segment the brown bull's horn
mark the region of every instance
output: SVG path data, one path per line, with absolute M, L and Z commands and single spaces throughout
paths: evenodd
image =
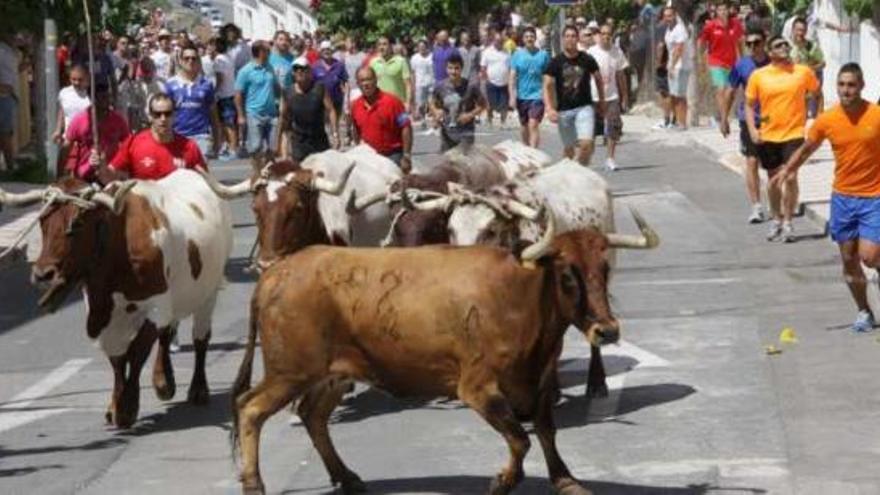
M 526 220 L 536 221 L 539 219 L 540 213 L 539 211 L 519 201 L 511 199 L 507 199 L 502 202 L 504 208 L 513 214 L 528 219 Z
M 550 209 L 545 209 L 545 215 L 547 219 L 545 231 L 542 237 L 536 242 L 523 250 L 520 257 L 523 262 L 533 262 L 548 253 L 554 239 L 556 227 L 555 222 L 555 217 Z
M 609 243 L 609 247 L 619 248 L 640 249 L 652 249 L 657 247 L 660 242 L 659 236 L 650 226 L 637 210 L 630 208 L 630 211 L 642 235 L 638 236 L 613 233 L 606 234 Z
M 125 198 L 128 192 L 135 186 L 137 182 L 133 180 L 128 180 L 119 184 L 112 196 L 106 192 L 101 191 L 94 194 L 90 199 L 97 204 L 105 206 L 115 214 L 119 214 L 123 211 L 125 203 Z
M 46 189 L 37 189 L 22 193 L 11 193 L 0 189 L 0 205 L 6 205 L 16 207 L 25 207 L 40 202 L 43 198 Z
M 312 185 L 313 189 L 332 195 L 337 195 L 341 194 L 351 173 L 355 166 L 355 162 L 351 162 L 343 172 L 338 181 L 332 181 L 325 178 L 317 176 L 313 178 Z
M 252 192 L 252 185 L 250 179 L 246 179 L 232 186 L 228 186 L 221 183 L 210 173 L 199 170 L 198 173 L 200 173 L 210 188 L 221 198 L 227 200 L 232 200 Z

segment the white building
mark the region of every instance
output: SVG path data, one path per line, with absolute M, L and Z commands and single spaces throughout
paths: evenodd
M 823 91 L 827 103 L 836 102 L 837 100 L 835 80 L 840 67 L 847 62 L 859 62 L 864 72 L 866 87 L 863 95 L 867 100 L 876 102 L 880 94 L 880 32 L 870 21 L 858 23 L 845 14 L 842 0 L 816 0 L 815 5 L 819 20 L 850 29 L 854 31 L 842 33 L 825 27 L 820 28 L 818 33 L 820 46 L 823 50 L 826 60 Z
M 244 38 L 254 40 L 261 39 L 270 40 L 276 31 L 284 29 L 292 34 L 300 34 L 305 31 L 312 31 L 318 26 L 317 21 L 309 8 L 309 0 L 233 0 L 233 22 L 241 28 Z

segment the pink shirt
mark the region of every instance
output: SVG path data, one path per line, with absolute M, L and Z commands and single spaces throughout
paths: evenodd
M 81 112 L 74 117 L 66 131 L 65 136 L 66 140 L 72 144 L 70 153 L 76 158 L 68 160 L 68 168 L 72 168 L 74 175 L 78 178 L 86 180 L 91 179 L 92 170 L 89 161 L 93 145 L 91 129 L 91 112 L 90 108 L 85 111 Z M 116 153 L 121 142 L 129 136 L 130 132 L 128 125 L 122 116 L 111 110 L 99 125 L 98 130 L 101 150 L 107 159 L 112 158 Z

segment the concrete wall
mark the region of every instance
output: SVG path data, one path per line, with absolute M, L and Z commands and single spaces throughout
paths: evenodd
M 857 32 L 843 33 L 823 26 L 818 32 L 819 42 L 826 59 L 826 67 L 824 73 L 825 84 L 823 88 L 826 104 L 836 102 L 837 98 L 834 82 L 838 71 L 843 64 L 854 61 L 859 62 L 865 72 L 865 78 L 867 83 L 864 95 L 867 99 L 876 102 L 880 94 L 880 31 L 869 21 L 865 21 L 858 25 L 845 13 L 841 0 L 816 0 L 819 20 L 846 28 L 853 26 Z

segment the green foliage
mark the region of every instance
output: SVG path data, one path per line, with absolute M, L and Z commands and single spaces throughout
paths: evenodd
M 0 32 L 39 32 L 42 28 L 44 16 L 50 16 L 56 21 L 59 33 L 67 32 L 80 33 L 85 32 L 85 18 L 83 10 L 82 0 L 1 0 L 0 5 Z M 101 8 L 102 0 L 87 0 L 94 30 L 104 26 L 116 32 L 123 32 L 126 26 L 133 23 L 142 23 L 144 19 L 142 9 L 153 4 L 160 4 L 171 7 L 167 0 L 105 0 L 107 7 L 102 16 Z
M 876 0 L 844 0 L 843 4 L 844 8 L 848 14 L 861 20 L 872 19 L 877 12 L 880 12 L 880 8 L 876 4 Z

